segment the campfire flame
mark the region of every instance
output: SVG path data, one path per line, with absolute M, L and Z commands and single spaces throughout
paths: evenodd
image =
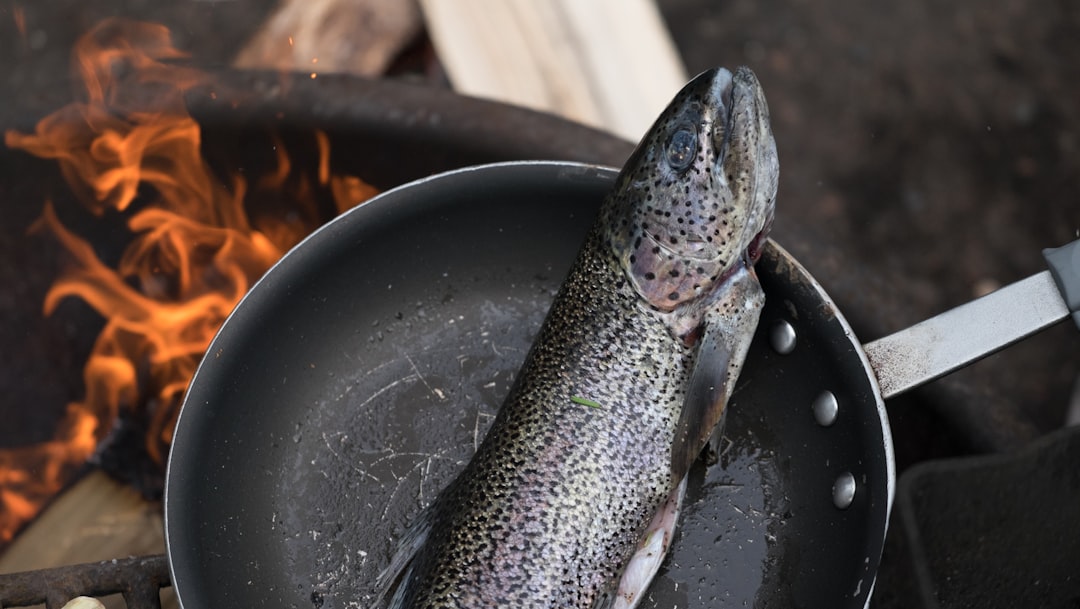
M 286 251 L 319 224 L 314 185 L 306 176 L 291 177 L 291 162 L 279 142 L 277 171 L 258 180 L 252 190 L 239 175 L 223 186 L 200 155 L 201 128 L 185 109 L 184 93 L 210 81 L 207 75 L 179 63 L 186 55 L 172 46 L 166 27 L 111 18 L 83 36 L 73 50 L 73 67 L 85 88 L 85 100 L 72 103 L 40 121 L 33 134 L 6 132 L 5 144 L 57 162 L 67 182 L 84 206 L 97 216 L 122 215 L 133 237 L 114 267 L 102 261 L 88 242 L 64 227 L 49 202 L 33 229 L 53 235 L 74 261 L 47 293 L 43 312 L 50 315 L 65 297 L 82 299 L 107 319 L 84 369 L 85 398 L 70 404 L 52 442 L 0 452 L 0 545 L 10 540 L 92 455 L 123 409 L 147 409 L 146 453 L 157 463 L 163 464 L 182 397 L 192 375 L 215 332 L 249 287 Z M 339 213 L 371 197 L 376 191 L 357 177 L 330 174 L 328 136 L 315 134 L 320 156 L 316 183 L 331 193 Z M 271 191 L 277 202 L 274 211 L 258 211 L 256 196 Z M 290 183 L 293 206 L 282 214 L 280 200 Z

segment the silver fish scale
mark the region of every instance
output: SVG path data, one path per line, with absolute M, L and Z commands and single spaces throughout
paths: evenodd
M 587 607 L 617 581 L 618 571 L 633 552 L 653 514 L 671 492 L 670 449 L 685 386 L 690 349 L 682 345 L 658 316 L 642 309 L 640 297 L 626 283 L 617 258 L 601 245 L 601 235 L 591 236 L 558 296 L 511 393 L 466 471 L 439 498 L 427 547 L 433 551 L 416 557 L 414 597 L 403 604 L 414 607 L 505 606 Z M 572 402 L 572 396 L 595 401 L 599 407 Z M 543 542 L 543 552 L 535 552 L 537 542 Z M 591 294 L 604 294 L 603 300 L 587 297 Z
M 638 580 L 619 590 L 619 579 L 654 517 L 697 456 L 719 420 L 752 339 L 764 296 L 750 267 L 771 225 L 779 168 L 763 93 L 751 70 L 742 67 L 734 73 L 712 69 L 691 81 L 667 108 L 627 162 L 558 295 L 506 401 L 474 457 L 407 534 L 382 583 L 387 590 L 400 569 L 405 569 L 391 604 L 396 608 L 491 607 L 606 607 L 614 595 L 638 596 L 649 582 Z

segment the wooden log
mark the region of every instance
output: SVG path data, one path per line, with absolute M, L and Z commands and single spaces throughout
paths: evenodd
M 542 110 L 604 129 L 636 142 L 670 99 L 687 80 L 685 69 L 653 0 L 553 0 L 538 2 L 531 0 L 420 0 L 427 27 L 440 59 L 456 91 Z
M 20 534 L 0 557 L 0 573 L 12 573 L 133 556 L 140 556 L 165 553 L 162 507 L 160 503 L 146 501 L 137 491 L 113 480 L 98 470 L 93 470 L 59 496 Z M 163 608 L 178 607 L 175 597 L 170 590 L 162 592 Z M 105 597 L 104 602 L 107 609 L 125 606 L 119 597 Z
M 422 21 L 415 0 L 283 0 L 275 12 L 238 54 L 233 63 L 235 67 L 251 69 L 267 69 L 316 73 L 341 72 L 373 77 L 383 74 L 395 57 L 416 38 L 422 28 Z
M 138 492 L 113 480 L 95 469 L 58 497 L 13 542 L 0 558 L 0 574 L 130 556 L 161 553 L 165 550 L 161 504 L 145 501 Z

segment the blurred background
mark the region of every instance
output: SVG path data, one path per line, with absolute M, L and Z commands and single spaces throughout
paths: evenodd
M 1064 1 L 1033 4 L 1011 0 L 885 2 L 777 0 L 503 3 L 498 9 L 475 2 L 384 0 L 194 0 L 166 3 L 146 0 L 0 1 L 0 128 L 29 134 L 42 118 L 83 94 L 73 80 L 72 50 L 79 38 L 112 17 L 164 24 L 175 47 L 190 56 L 183 64 L 220 73 L 255 69 L 303 80 L 309 106 L 364 104 L 338 85 L 320 93 L 319 80 L 338 74 L 390 79 L 521 104 L 608 132 L 575 131 L 576 137 L 606 142 L 602 160 L 614 165 L 630 148 L 603 138 L 634 141 L 686 78 L 713 66 L 749 65 L 766 90 L 782 165 L 775 235 L 828 289 L 864 341 L 885 335 L 1045 268 L 1040 251 L 1080 237 L 1080 4 Z M 60 251 L 26 232 L 42 212 L 44 197 L 24 184 L 27 154 L 11 149 L 0 172 L 0 313 L 0 361 L 0 449 L 9 451 L 50 441 L 69 403 L 84 399 L 83 368 L 102 316 L 77 303 L 60 304 L 50 317 L 41 314 L 45 294 L 64 266 Z M 1065 323 L 889 405 L 900 469 L 938 458 L 1009 453 L 1063 427 L 1080 409 L 1077 328 Z M 135 519 L 154 512 L 154 474 L 159 464 L 131 477 L 152 507 L 131 507 Z M 364 175 L 349 187 L 368 193 L 386 186 Z M 59 173 L 43 174 L 50 194 L 62 190 Z M 115 228 L 89 228 L 104 242 Z M 0 540 L 0 553 L 15 536 Z

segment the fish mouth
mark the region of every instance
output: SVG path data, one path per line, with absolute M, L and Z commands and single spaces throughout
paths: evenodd
M 726 154 L 735 116 L 735 93 L 736 87 L 734 74 L 726 68 L 717 68 L 716 72 L 711 81 L 708 94 L 712 101 L 711 106 L 720 109 L 713 120 L 712 137 L 712 143 L 715 153 L 714 165 L 718 168 L 722 167 Z M 746 68 L 738 68 L 738 72 Z
M 724 162 L 736 131 L 736 120 L 741 114 L 745 117 L 766 113 L 760 85 L 752 70 L 744 65 L 732 72 L 724 68 L 716 68 L 716 72 L 711 81 L 707 94 L 717 111 L 712 121 L 712 143 L 715 153 L 714 170 L 720 169 Z
M 744 143 L 732 141 L 739 129 L 746 131 L 746 125 L 736 125 L 737 121 L 752 124 L 763 115 L 767 117 L 768 111 L 756 76 L 747 66 L 740 66 L 733 73 L 721 68 L 712 85 L 712 90 L 722 110 L 715 120 L 713 134 L 716 153 L 715 157 L 714 170 L 720 176 L 725 176 L 724 165 L 728 151 L 732 146 L 744 148 Z M 751 212 L 748 222 L 759 224 L 759 229 L 746 243 L 746 248 L 739 253 L 739 257 L 748 269 L 752 270 L 761 256 L 775 217 L 775 206 L 768 205 L 758 213 Z M 760 139 L 771 139 L 771 133 L 759 134 Z M 755 167 L 755 171 L 764 171 L 763 167 Z M 748 203 L 755 207 L 756 200 Z

